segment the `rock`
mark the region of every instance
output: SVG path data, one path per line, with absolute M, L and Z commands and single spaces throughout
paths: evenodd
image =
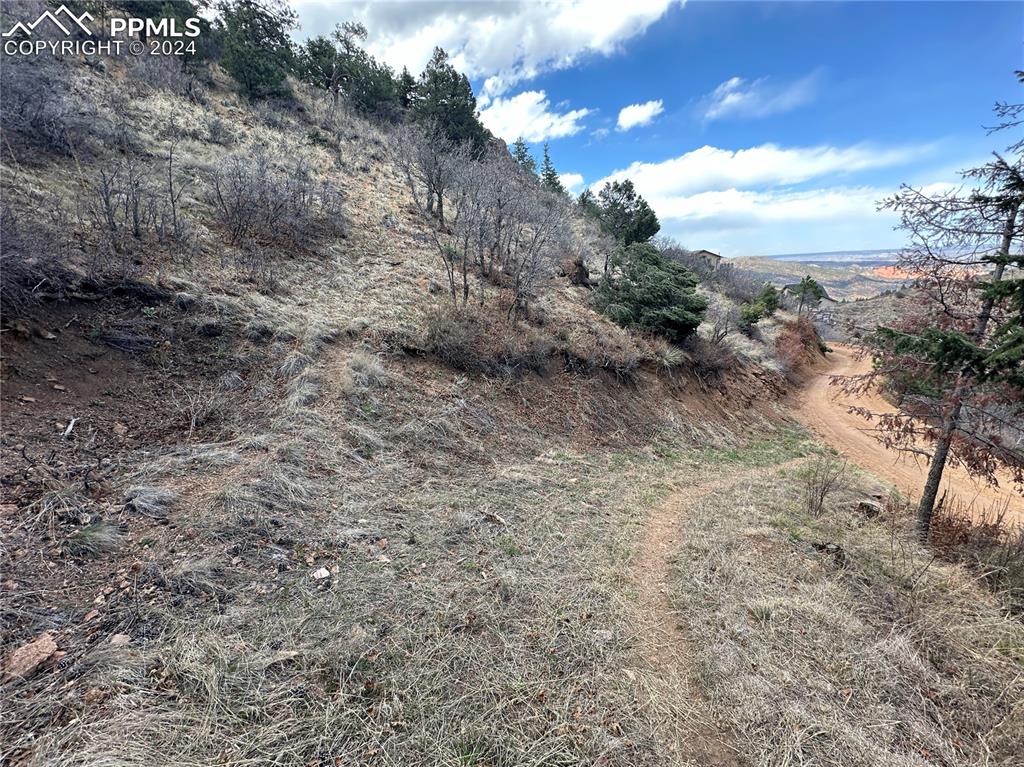
M 832 542 L 824 543 L 812 543 L 813 548 L 817 551 L 831 556 L 836 567 L 843 568 L 846 564 L 846 557 L 845 552 L 841 546 Z
M 312 573 L 312 578 L 316 581 L 322 581 L 327 579 L 331 577 L 330 571 L 325 567 L 321 567 Z
M 856 510 L 870 519 L 880 516 L 884 510 L 883 505 L 874 500 L 864 499 L 857 503 Z
M 49 632 L 44 632 L 35 639 L 13 651 L 4 665 L 4 670 L 9 677 L 28 678 L 46 661 L 57 652 L 57 644 Z
M 107 692 L 98 687 L 91 687 L 83 696 L 83 700 L 85 703 L 95 705 L 103 702 L 108 696 Z
M 130 644 L 131 640 L 130 635 L 119 633 L 111 636 L 109 640 L 109 644 L 114 647 L 122 647 Z

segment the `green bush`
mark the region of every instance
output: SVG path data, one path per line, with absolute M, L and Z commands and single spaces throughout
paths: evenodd
M 695 331 L 702 319 L 708 303 L 695 292 L 697 281 L 688 269 L 666 258 L 653 246 L 638 243 L 621 248 L 612 258 L 609 270 L 602 278 L 595 295 L 597 309 L 623 327 L 649 331 L 679 344 Z
M 749 329 L 760 320 L 767 316 L 767 309 L 761 302 L 756 302 L 749 304 L 743 304 L 740 309 L 740 326 L 744 329 Z
M 772 316 L 781 306 L 781 295 L 777 289 L 771 284 L 765 284 L 758 296 L 755 302 L 759 303 L 763 306 L 768 317 Z
M 740 328 L 748 332 L 760 320 L 773 315 L 781 307 L 781 294 L 772 284 L 766 284 L 752 303 L 743 304 L 740 309 Z

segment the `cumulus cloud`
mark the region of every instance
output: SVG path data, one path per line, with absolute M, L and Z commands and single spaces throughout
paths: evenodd
M 480 113 L 480 118 L 484 125 L 496 135 L 508 141 L 513 141 L 520 136 L 531 143 L 573 135 L 584 128 L 580 121 L 591 112 L 587 109 L 576 109 L 563 112 L 553 111 L 545 91 L 525 91 L 508 98 L 498 97 L 491 101 Z
M 847 218 L 875 213 L 877 200 L 885 195 L 886 190 L 872 187 L 830 187 L 802 191 L 780 190 L 766 190 L 760 191 L 731 189 L 670 198 L 661 201 L 656 207 L 657 214 L 665 218 L 683 222 L 693 229 L 732 227 L 757 227 L 769 224 Z
M 574 194 L 578 194 L 584 188 L 584 177 L 578 173 L 568 172 L 559 174 L 559 179 L 566 190 Z
M 618 115 L 617 126 L 618 131 L 627 131 L 633 128 L 650 124 L 656 116 L 660 115 L 664 111 L 663 100 L 650 100 L 641 104 L 632 104 L 621 109 Z
M 605 0 L 524 0 L 520 2 L 369 2 L 345 4 L 341 13 L 337 4 L 324 0 L 295 0 L 304 36 L 328 33 L 338 21 L 361 20 L 369 32 L 367 45 L 370 52 L 398 69 L 404 65 L 416 74 L 427 62 L 435 45 L 446 48 L 454 65 L 471 77 L 485 78 L 482 103 L 508 91 L 514 85 L 549 70 L 569 67 L 587 55 L 608 56 L 620 50 L 625 42 L 641 34 L 673 5 L 681 5 L 683 0 L 635 0 L 630 3 L 609 3 Z
M 819 77 L 815 73 L 788 83 L 777 83 L 768 78 L 759 78 L 751 82 L 739 77 L 734 77 L 720 84 L 704 101 L 704 118 L 709 121 L 726 118 L 757 118 L 788 111 L 811 101 L 815 96 Z
M 706 146 L 660 162 L 637 162 L 589 185 L 595 191 L 611 180 L 631 179 L 661 219 L 664 231 L 696 247 L 708 247 L 730 255 L 791 249 L 815 249 L 814 243 L 835 242 L 837 247 L 877 247 L 879 242 L 891 245 L 893 217 L 876 212 L 876 202 L 893 190 L 849 183 L 848 177 L 854 173 L 904 165 L 931 153 L 933 146 L 883 148 L 866 144 L 846 146 L 781 147 L 772 143 L 736 150 Z
M 843 147 L 826 146 L 785 148 L 769 143 L 745 149 L 731 150 L 706 146 L 660 162 L 635 162 L 595 183 L 596 188 L 611 180 L 631 179 L 639 191 L 651 200 L 677 195 L 685 195 L 736 188 L 754 188 L 778 185 L 792 185 L 830 174 L 843 174 L 907 163 L 925 154 L 929 147 L 903 147 L 883 149 L 866 144 Z

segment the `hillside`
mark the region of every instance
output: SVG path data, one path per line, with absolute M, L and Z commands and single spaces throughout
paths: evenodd
M 696 333 L 675 342 L 597 312 L 597 291 L 575 279 L 581 263 L 596 279 L 615 248 L 575 207 L 538 207 L 522 230 L 535 235 L 554 209 L 559 227 L 523 291 L 520 272 L 475 270 L 435 242 L 454 233 L 469 198 L 449 199 L 446 224 L 426 215 L 402 167 L 410 123 L 370 118 L 323 92 L 289 79 L 293 99 L 247 99 L 216 61 L 194 80 L 175 70 L 67 58 L 41 72 L 5 66 L 5 100 L 46 78 L 44 132 L 7 116 L 2 172 L 4 209 L 2 602 L 0 760 L 4 765 L 461 765 L 1012 764 L 1024 728 L 1020 652 L 1024 628 L 964 567 L 938 560 L 912 537 L 905 501 L 853 467 L 812 506 L 815 473 L 836 471 L 834 454 L 792 421 L 787 398 L 824 359 L 811 324 L 782 309 L 742 332 L 733 320 L 744 298 L 708 280 L 696 288 L 708 305 Z M 477 180 L 485 164 L 458 154 L 460 171 Z

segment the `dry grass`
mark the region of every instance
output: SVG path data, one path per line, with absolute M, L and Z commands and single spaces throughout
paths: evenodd
M 67 537 L 62 544 L 63 548 L 70 556 L 79 558 L 94 557 L 113 551 L 117 548 L 122 535 L 117 526 L 105 521 L 97 521 L 88 524 L 76 530 Z
M 694 635 L 704 639 L 696 649 L 703 684 L 718 715 L 734 730 L 744 756 L 754 765 L 838 765 L 1010 764 L 1024 736 L 1024 717 L 1018 704 L 1024 691 L 1019 671 L 1024 627 L 1007 617 L 961 569 L 940 564 L 914 543 L 907 519 L 895 524 L 866 523 L 849 510 L 856 495 L 836 492 L 820 518 L 805 514 L 799 478 L 780 472 L 773 480 L 755 485 L 739 480 L 726 492 L 713 494 L 680 528 L 684 544 L 677 559 L 678 603 Z
M 802 440 L 783 432 L 742 450 L 735 435 L 752 426 L 748 412 L 727 428 L 693 403 L 641 387 L 646 344 L 592 315 L 581 288 L 551 292 L 542 327 L 502 324 L 501 335 L 490 337 L 492 317 L 456 321 L 458 358 L 448 367 L 402 355 L 426 334 L 420 319 L 436 299 L 428 286 L 443 279 L 397 175 L 386 160 L 382 130 L 299 95 L 303 111 L 253 113 L 223 86 L 202 105 L 157 92 L 136 99 L 130 118 L 145 150 L 155 154 L 171 116 L 205 128 L 179 145 L 180 164 L 198 177 L 210 171 L 228 142 L 240 152 L 261 142 L 288 156 L 309 155 L 319 180 L 329 180 L 346 194 L 347 239 L 321 243 L 316 253 L 275 253 L 274 294 L 254 292 L 234 266 L 238 254 L 203 224 L 212 214 L 202 195 L 190 190 L 182 203 L 196 221 L 201 258 L 140 266 L 176 293 L 176 332 L 216 338 L 216 353 L 239 378 L 216 392 L 182 382 L 181 444 L 132 450 L 130 475 L 105 478 L 118 490 L 132 488 L 119 518 L 129 529 L 94 580 L 77 583 L 83 564 L 62 562 L 67 589 L 25 588 L 3 621 L 20 632 L 4 645 L 52 629 L 65 656 L 57 667 L 6 687 L 0 697 L 1 758 L 36 765 L 576 765 L 662 765 L 665 729 L 689 716 L 686 708 L 670 709 L 634 670 L 637 641 L 625 571 L 645 509 L 669 490 L 664 480 L 683 462 L 686 482 L 727 462 L 734 470 L 770 463 L 802 452 Z M 801 571 L 816 553 L 791 560 L 744 549 L 748 522 L 771 534 L 773 492 L 795 504 L 785 488 L 758 487 L 758 501 L 723 495 L 693 520 L 711 553 L 691 551 L 685 583 L 698 596 L 682 613 L 701 622 L 702 660 L 716 702 L 735 702 L 736 725 L 751 736 L 749 746 L 855 765 L 833 727 L 869 737 L 820 678 L 837 638 L 865 656 L 865 695 L 890 695 L 880 713 L 891 718 L 921 706 L 923 664 L 889 660 L 935 627 L 916 613 L 866 623 L 858 589 L 880 592 L 862 603 L 906 605 L 906 591 L 939 588 L 901 560 L 863 582 Z M 978 637 L 1013 637 L 984 604 L 951 623 L 971 628 L 954 662 L 981 685 L 962 715 L 998 705 L 1003 660 Z M 33 509 L 55 528 L 79 523 L 80 489 L 57 488 Z M 901 728 L 885 718 L 863 752 L 885 764 Z M 40 168 L 30 184 L 73 195 L 66 168 Z M 792 584 L 809 603 L 799 629 L 789 617 Z M 768 345 L 743 339 L 746 357 L 774 366 Z M 221 405 L 213 434 L 199 416 L 214 393 Z M 931 749 L 935 728 L 914 718 L 910 731 Z M 903 643 L 881 653 L 871 643 L 882 628 Z M 662 348 L 652 353 L 662 369 L 678 369 L 676 353 Z M 441 358 L 451 340 L 438 331 L 427 350 Z M 780 640 L 802 649 L 791 674 Z M 571 374 L 538 377 L 553 358 Z M 329 139 L 312 147 L 307 137 L 314 126 Z M 860 563 L 859 549 L 842 540 L 849 561 Z M 1004 733 L 988 741 L 997 754 Z
M 1024 614 L 1024 528 L 1009 522 L 1007 505 L 996 505 L 986 509 L 977 509 L 974 504 L 943 497 L 937 506 L 930 526 L 929 543 L 945 560 L 963 563 L 978 575 L 987 586 L 992 589 L 1011 610 L 1019 616 Z

